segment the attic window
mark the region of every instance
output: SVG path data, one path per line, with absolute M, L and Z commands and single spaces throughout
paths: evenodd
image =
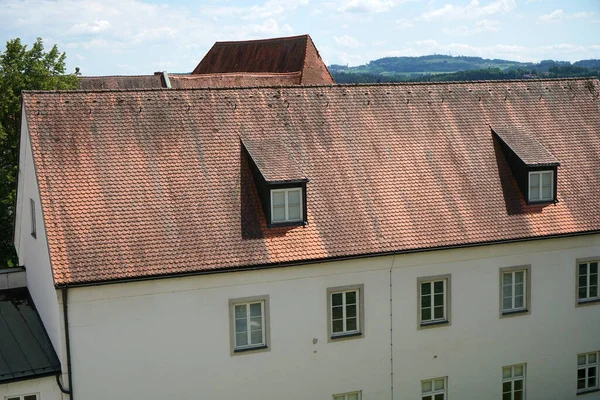
M 557 158 L 538 140 L 534 134 L 526 131 L 519 127 L 509 126 L 492 127 L 492 132 L 498 140 L 509 167 L 527 204 L 551 203 L 557 201 L 557 174 L 560 164 Z
M 554 183 L 553 174 L 554 173 L 551 169 L 550 171 L 543 171 L 529 172 L 529 190 L 528 190 L 530 202 L 545 201 L 552 201 L 554 198 L 553 191 L 553 181 Z
M 271 190 L 271 223 L 295 222 L 303 220 L 302 215 L 302 188 L 292 188 L 288 189 L 279 189 Z

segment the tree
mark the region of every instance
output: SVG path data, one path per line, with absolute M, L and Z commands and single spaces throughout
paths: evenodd
M 38 38 L 30 50 L 17 38 L 7 42 L 6 49 L 0 56 L 0 268 L 16 266 L 16 257 L 13 244 L 13 228 L 16 198 L 16 185 L 18 169 L 18 153 L 21 113 L 21 90 L 47 90 L 74 89 L 78 87 L 77 77 L 73 75 L 65 75 L 65 53 L 60 53 L 56 45 L 49 51 L 45 53 L 42 39 Z

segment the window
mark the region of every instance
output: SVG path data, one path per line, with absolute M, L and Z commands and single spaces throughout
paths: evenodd
M 362 285 L 328 288 L 328 317 L 329 335 L 330 339 L 335 339 L 345 337 L 353 337 L 360 336 L 364 331 L 364 304 L 363 300 L 364 296 L 364 286 Z
M 302 188 L 291 188 L 289 189 L 277 189 L 271 190 L 271 222 L 276 223 L 295 222 L 303 220 L 302 192 Z
M 502 400 L 525 400 L 525 364 L 519 364 L 521 365 L 508 366 L 502 368 Z
M 500 268 L 500 294 L 501 316 L 528 312 L 530 305 L 530 266 L 521 266 L 517 267 Z
M 11 396 L 5 397 L 5 400 L 39 400 L 39 394 L 29 394 L 27 395 L 23 395 Z
M 439 378 L 421 381 L 422 387 L 422 400 L 447 400 L 447 389 L 446 391 L 447 383 L 447 377 L 442 377 L 444 378 Z
M 599 261 L 597 260 L 586 262 L 578 262 L 578 301 L 580 303 L 600 300 L 598 292 L 598 269 Z
M 591 353 L 578 354 L 577 364 L 578 362 L 577 373 L 577 392 L 580 393 L 598 390 L 599 388 L 598 380 L 599 360 L 600 352 L 591 352 Z
M 268 330 L 269 326 L 268 313 L 268 295 L 258 297 L 230 300 L 231 334 L 232 353 L 242 352 L 250 350 L 267 349 L 269 341 L 269 334 Z
M 418 278 L 418 307 L 419 323 L 421 327 L 443 323 L 447 323 L 451 320 L 449 319 L 450 309 L 449 304 L 450 282 L 450 275 L 443 276 Z
M 362 392 L 359 391 L 355 392 L 340 394 L 333 395 L 333 400 L 361 400 L 361 393 Z
M 33 199 L 30 199 L 30 203 L 31 223 L 31 234 L 35 239 L 36 237 L 36 220 L 35 203 Z
M 553 200 L 554 196 L 553 187 L 553 171 L 541 171 L 537 172 L 529 172 L 529 201 L 548 201 Z

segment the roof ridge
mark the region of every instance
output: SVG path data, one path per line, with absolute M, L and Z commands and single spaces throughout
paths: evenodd
M 384 87 L 407 86 L 449 85 L 470 84 L 509 83 L 523 83 L 571 81 L 588 81 L 593 80 L 600 81 L 598 77 L 576 77 L 572 78 L 553 78 L 531 79 L 491 80 L 461 81 L 421 82 L 366 83 L 344 84 L 322 84 L 300 85 L 269 85 L 265 86 L 255 85 L 251 86 L 219 87 L 185 88 L 148 88 L 126 89 L 83 89 L 61 90 L 23 90 L 22 93 L 39 93 L 48 94 L 79 93 L 96 93 L 119 92 L 137 92 L 174 91 L 228 91 L 241 90 L 264 89 L 280 89 L 285 88 L 294 89 L 317 88 L 346 87 Z
M 215 42 L 213 46 L 225 44 L 240 43 L 249 43 L 270 42 L 279 41 L 296 40 L 302 38 L 310 38 L 310 35 L 306 34 L 302 34 L 304 35 L 288 36 L 281 37 L 262 39 L 258 39 L 230 41 L 219 41 Z

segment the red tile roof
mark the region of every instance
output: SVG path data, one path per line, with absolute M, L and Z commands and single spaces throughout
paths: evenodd
M 560 165 L 559 160 L 553 155 L 532 135 L 522 130 L 510 127 L 498 126 L 492 126 L 492 131 L 519 157 L 525 165 L 532 167 L 537 166 L 541 166 Z
M 284 73 L 297 72 L 301 73 L 301 84 L 305 85 L 316 84 L 333 84 L 334 80 L 321 58 L 312 40 L 309 35 L 260 40 L 228 42 L 216 42 L 191 74 L 251 73 Z
M 160 88 L 164 87 L 161 74 L 153 74 L 155 75 L 122 76 L 83 76 L 78 78 L 80 89 L 87 90 L 104 90 L 127 89 L 141 89 Z
M 24 107 L 29 127 L 56 285 L 228 270 L 250 266 L 282 264 L 390 252 L 398 252 L 577 233 L 600 231 L 600 107 L 598 79 L 495 82 L 225 89 L 88 92 L 24 92 Z M 307 178 L 307 226 L 268 229 L 241 144 L 241 137 L 257 141 L 278 138 Z M 558 159 L 558 204 L 526 205 L 490 127 L 504 125 L 529 134 Z
M 301 80 L 301 72 L 291 72 L 289 73 L 234 73 L 212 74 L 180 75 L 167 75 L 173 89 L 186 89 L 216 87 L 214 88 L 225 87 L 269 86 L 284 86 L 299 85 Z

